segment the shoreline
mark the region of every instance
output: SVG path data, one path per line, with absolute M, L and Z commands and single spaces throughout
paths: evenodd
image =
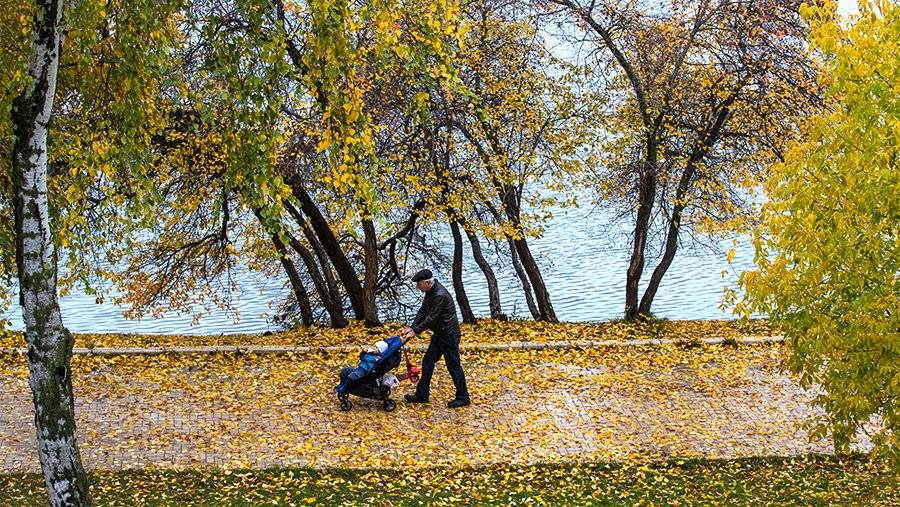
M 733 320 L 658 320 L 628 323 L 620 320 L 595 322 L 574 322 L 552 323 L 529 320 L 497 321 L 482 318 L 475 324 L 462 324 L 462 345 L 526 343 L 547 344 L 543 348 L 560 348 L 551 344 L 559 342 L 588 344 L 592 347 L 609 343 L 655 340 L 682 342 L 719 338 L 724 340 L 751 337 L 781 337 L 780 331 L 772 328 L 767 319 Z M 300 327 L 277 332 L 197 335 L 125 333 L 73 333 L 76 349 L 98 349 L 105 348 L 128 349 L 188 347 L 193 348 L 220 347 L 294 347 L 314 349 L 341 347 L 356 349 L 360 346 L 394 334 L 406 324 L 386 323 L 380 327 L 367 328 L 361 322 L 352 322 L 349 326 L 339 329 L 324 327 Z M 24 348 L 25 344 L 23 331 L 0 331 L 0 350 Z M 427 344 L 426 335 L 414 339 L 413 346 Z

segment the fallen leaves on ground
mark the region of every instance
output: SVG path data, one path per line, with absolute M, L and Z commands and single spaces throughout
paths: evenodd
M 304 469 L 228 470 L 214 469 L 173 471 L 149 470 L 126 472 L 105 471 L 92 474 L 92 495 L 98 507 L 131 506 L 368 505 L 396 506 L 405 505 L 585 505 L 756 506 L 763 505 L 796 506 L 820 505 L 875 506 L 900 505 L 897 474 L 879 463 L 857 457 L 841 459 L 819 456 L 805 456 L 796 458 L 758 458 L 726 461 L 676 460 L 660 463 L 609 464 L 600 462 L 565 465 L 500 466 L 471 468 L 433 468 L 409 470 L 318 470 Z M 38 475 L 0 475 L 0 503 L 25 507 L 46 505 L 42 481 Z
M 79 434 L 86 466 L 104 468 L 176 467 L 202 465 L 247 468 L 291 465 L 353 468 L 459 466 L 479 464 L 663 459 L 670 456 L 721 457 L 803 453 L 828 449 L 827 442 L 810 442 L 796 424 L 813 413 L 807 404 L 812 395 L 802 391 L 778 367 L 785 347 L 778 345 L 659 347 L 464 353 L 463 357 L 474 404 L 456 412 L 443 405 L 454 393 L 444 364 L 437 365 L 430 406 L 400 404 L 394 413 L 384 412 L 379 402 L 354 398 L 352 411 L 340 412 L 333 390 L 340 367 L 355 361 L 353 353 L 261 355 L 247 354 L 214 354 L 104 357 L 78 356 L 72 359 Z M 0 442 L 0 471 L 28 471 L 35 467 L 30 397 L 24 356 L 0 356 Z M 406 383 L 396 397 L 412 388 Z

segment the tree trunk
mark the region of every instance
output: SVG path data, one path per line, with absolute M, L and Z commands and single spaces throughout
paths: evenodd
M 348 322 L 344 316 L 341 300 L 339 296 L 335 298 L 319 270 L 313 254 L 302 244 L 295 238 L 291 236 L 290 240 L 291 248 L 300 255 L 304 263 L 322 302 L 328 314 L 333 328 L 342 328 L 347 326 Z
M 358 278 L 357 273 L 341 248 L 339 243 L 329 225 L 311 197 L 302 185 L 298 176 L 292 176 L 287 181 L 288 185 L 292 188 L 293 194 L 300 202 L 302 211 L 309 219 L 311 225 L 336 271 L 350 299 L 356 320 L 366 319 L 364 289 Z
M 644 257 L 653 203 L 655 198 L 656 184 L 655 166 L 656 162 L 656 151 L 654 143 L 648 143 L 648 157 L 638 179 L 639 204 L 633 237 L 633 250 L 626 276 L 626 292 L 625 319 L 630 321 L 637 320 L 640 316 L 640 310 L 637 299 L 638 287 L 644 266 Z
M 549 322 L 558 322 L 555 312 L 550 301 L 550 298 L 538 266 L 531 253 L 526 240 L 523 235 L 521 238 L 514 240 L 514 245 L 519 255 L 520 260 L 530 280 L 535 296 L 539 313 L 540 319 Z
M 474 324 L 477 322 L 472 310 L 467 296 L 465 291 L 462 274 L 463 252 L 463 248 L 462 239 L 458 224 L 453 221 L 449 221 L 454 243 L 454 248 L 452 270 L 452 277 L 454 289 L 463 319 L 463 323 Z
M 328 313 L 333 328 L 340 328 L 345 327 L 348 323 L 343 314 L 342 302 L 340 296 L 335 296 L 320 272 L 314 256 L 309 250 L 292 235 L 288 233 L 288 237 L 291 248 L 300 255 L 318 293 L 323 305 Z M 302 228 L 305 224 L 302 218 L 294 207 L 287 204 L 289 212 Z M 323 267 L 328 270 L 327 264 Z
M 71 369 L 70 363 L 74 339 L 63 323 L 57 297 L 57 257 L 50 227 L 47 190 L 48 132 L 55 92 L 63 36 L 63 1 L 38 0 L 33 26 L 29 70 L 32 80 L 14 101 L 12 111 L 14 142 L 12 155 L 14 214 L 19 302 L 23 309 L 30 386 L 34 402 L 37 448 L 50 506 L 90 506 L 88 484 L 77 444 Z
M 469 239 L 474 259 L 486 278 L 488 289 L 490 313 L 492 319 L 505 321 L 508 318 L 502 312 L 498 285 L 496 277 L 489 263 L 484 257 L 478 237 L 474 233 L 467 230 L 466 233 Z
M 522 284 L 528 308 L 532 316 L 536 320 L 540 320 L 541 316 L 538 308 L 535 303 L 532 295 L 530 283 L 527 275 L 520 262 L 515 245 L 514 240 L 508 237 L 507 239 L 509 244 L 511 258 L 514 269 L 519 279 Z
M 311 326 L 315 324 L 313 315 L 311 302 L 307 291 L 292 260 L 289 255 L 286 247 L 282 240 L 276 235 L 272 235 L 272 241 L 279 255 L 279 258 L 284 269 L 287 274 L 300 309 L 301 319 L 305 326 Z
M 670 219 L 665 248 L 662 258 L 654 270 L 641 299 L 638 314 L 646 316 L 650 315 L 651 306 L 663 277 L 669 268 L 677 250 L 681 213 L 684 207 L 677 203 Z
M 531 286 L 527 275 L 519 259 L 514 239 L 510 236 L 506 236 L 509 248 L 512 263 L 517 276 L 522 284 L 523 290 L 528 308 L 532 316 L 536 320 L 540 320 L 541 316 L 538 308 L 534 301 L 531 290 Z M 486 203 L 487 208 L 492 214 L 498 223 L 502 221 L 501 213 L 488 203 Z
M 492 183 L 502 204 L 507 217 L 519 233 L 521 238 L 512 240 L 511 246 L 516 250 L 534 291 L 539 314 L 536 319 L 551 322 L 558 322 L 547 290 L 539 269 L 530 251 L 521 224 L 521 202 L 522 188 L 503 184 L 497 177 L 492 177 Z M 482 125 L 492 150 L 496 156 L 506 159 L 505 149 L 494 131 L 482 118 Z M 482 158 L 489 163 L 490 159 L 481 148 L 480 151 Z
M 367 327 L 381 326 L 382 324 L 379 319 L 375 295 L 375 290 L 378 279 L 378 250 L 377 237 L 373 222 L 371 218 L 363 218 L 362 222 L 364 234 L 364 260 L 365 268 L 363 289 L 364 301 L 364 320 Z
M 515 187 L 504 185 L 494 178 L 493 184 L 500 200 L 506 217 L 518 232 L 519 238 L 508 238 L 511 250 L 516 251 L 520 264 L 519 268 L 523 268 L 529 280 L 537 302 L 537 313 L 532 309 L 532 314 L 536 320 L 542 320 L 550 322 L 558 322 L 550 300 L 549 295 L 539 269 L 530 251 L 521 225 L 520 214 L 520 194 Z M 494 211 L 496 220 L 500 221 L 500 215 Z M 533 303 L 528 306 L 531 309 Z
M 332 273 L 329 259 L 317 236 L 301 213 L 293 206 L 289 202 L 285 202 L 285 207 L 300 227 L 315 253 L 315 258 L 308 259 L 301 251 L 297 251 L 304 260 L 320 294 L 330 302 L 328 304 L 334 305 L 335 315 L 339 318 L 332 317 L 332 326 L 338 328 L 344 327 L 348 324 L 343 312 L 343 296 Z M 319 286 L 314 273 L 321 273 L 325 284 L 324 289 Z
M 694 148 L 679 181 L 674 201 L 673 211 L 669 220 L 665 249 L 661 259 L 654 271 L 641 299 L 639 310 L 640 314 L 649 315 L 652 304 L 662 279 L 670 266 L 677 251 L 680 228 L 683 212 L 686 207 L 686 198 L 693 181 L 697 165 L 718 139 L 722 129 L 730 113 L 730 107 L 737 96 L 737 91 L 723 102 L 709 131 Z
M 271 239 L 283 268 L 287 275 L 300 310 L 303 325 L 310 326 L 314 325 L 315 323 L 312 311 L 312 306 L 308 292 L 302 281 L 294 263 L 290 257 L 286 246 L 278 235 L 270 233 Z M 268 228 L 259 209 L 254 209 L 254 213 L 257 218 L 264 228 Z
M 700 153 L 699 148 L 692 155 L 688 162 L 684 172 L 681 177 L 676 191 L 674 208 L 670 217 L 664 252 L 660 261 L 654 270 L 640 302 L 639 315 L 650 316 L 651 307 L 661 281 L 671 264 L 677 251 L 681 220 L 683 212 L 686 206 L 685 198 L 693 177 L 695 165 Z
M 551 303 L 550 298 L 538 266 L 531 253 L 521 226 L 519 205 L 515 200 L 514 188 L 507 188 L 505 192 L 501 192 L 499 196 L 503 201 L 507 217 L 519 233 L 520 238 L 510 238 L 510 245 L 517 253 L 522 267 L 527 275 L 534 293 L 535 299 L 537 304 L 538 314 L 535 319 L 550 322 L 559 322 Z

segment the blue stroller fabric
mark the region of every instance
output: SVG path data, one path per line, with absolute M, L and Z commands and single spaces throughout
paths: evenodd
M 394 336 L 383 341 L 389 345 L 383 354 L 379 355 L 375 353 L 363 352 L 360 355 L 360 362 L 358 367 L 344 372 L 341 376 L 341 382 L 336 389 L 339 394 L 345 394 L 352 384 L 368 377 L 372 376 L 373 372 L 379 373 L 378 378 L 388 371 L 396 367 L 400 364 L 400 350 L 403 344 L 402 339 L 398 336 Z

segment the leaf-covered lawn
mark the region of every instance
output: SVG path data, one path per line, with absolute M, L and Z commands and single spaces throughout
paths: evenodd
M 281 469 L 232 471 L 220 470 L 101 472 L 92 475 L 92 493 L 97 506 L 149 506 L 350 505 L 767 505 L 900 505 L 897 473 L 859 456 L 841 460 L 820 455 L 797 458 L 757 458 L 723 461 L 681 461 L 624 465 L 602 463 L 454 469 L 341 470 Z M 44 505 L 43 483 L 38 475 L 0 475 L 0 505 Z
M 748 335 L 767 336 L 780 333 L 771 328 L 766 320 L 730 320 L 674 321 L 663 320 L 640 323 L 617 321 L 593 323 L 551 323 L 531 321 L 505 321 L 481 320 L 478 325 L 462 325 L 463 343 L 507 343 L 517 341 L 531 341 L 622 340 L 660 338 L 689 341 L 710 337 L 739 337 Z M 400 329 L 403 324 L 389 324 L 381 328 L 368 329 L 357 321 L 347 327 L 339 330 L 323 327 L 301 328 L 271 334 L 204 336 L 175 335 L 115 334 L 75 334 L 75 347 L 110 347 L 232 345 L 297 345 L 308 346 L 359 345 L 371 343 Z M 24 339 L 19 332 L 0 332 L 0 347 L 24 347 Z M 428 336 L 415 339 L 427 344 Z

